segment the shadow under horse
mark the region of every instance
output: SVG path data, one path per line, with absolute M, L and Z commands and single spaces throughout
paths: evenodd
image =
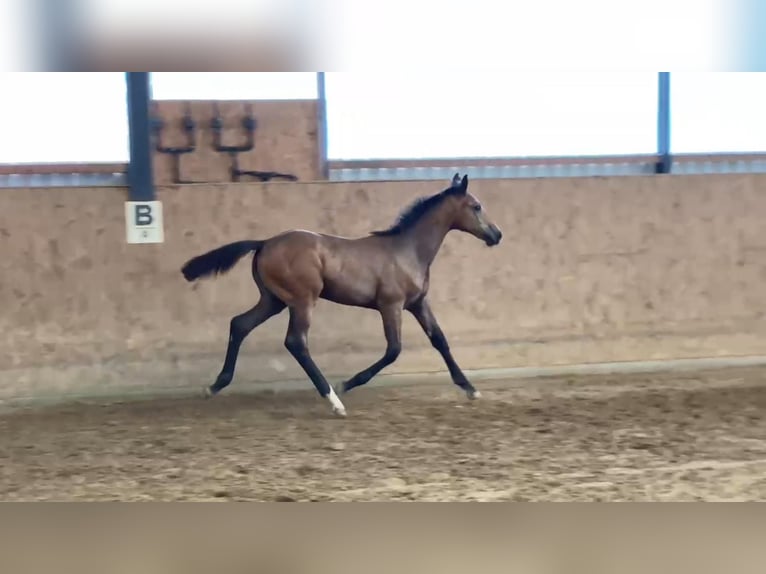
M 223 367 L 215 382 L 204 389 L 206 396 L 213 396 L 231 383 L 241 343 L 257 327 L 288 307 L 289 323 L 284 345 L 304 370 L 321 396 L 329 401 L 335 415 L 346 416 L 346 410 L 338 395 L 365 384 L 384 368 L 394 362 L 401 352 L 401 324 L 403 311 L 411 312 L 444 360 L 454 383 L 472 400 L 480 396 L 453 358 L 447 340 L 432 311 L 427 298 L 431 266 L 448 232 L 458 230 L 471 234 L 491 246 L 497 245 L 502 237 L 501 231 L 488 217 L 481 204 L 468 190 L 468 175 L 455 174 L 449 187 L 436 194 L 418 199 L 403 211 L 391 227 L 360 238 L 347 238 L 302 230 L 289 230 L 264 240 L 247 240 L 228 244 L 189 260 L 181 270 L 187 281 L 227 272 L 245 255 L 254 251 L 252 274 L 261 295 L 255 307 L 231 319 L 228 346 Z M 308 336 L 314 309 L 319 298 L 340 304 L 377 310 L 381 315 L 387 346 L 382 358 L 333 389 L 313 360 L 309 351 Z

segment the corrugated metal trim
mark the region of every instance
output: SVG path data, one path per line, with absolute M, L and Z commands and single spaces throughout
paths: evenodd
M 484 166 L 527 166 L 560 164 L 564 165 L 577 164 L 623 164 L 650 163 L 659 161 L 659 156 L 655 154 L 633 154 L 633 155 L 589 156 L 540 156 L 518 157 L 480 157 L 476 156 L 437 158 L 405 158 L 383 159 L 327 160 L 331 168 L 336 169 L 350 168 L 354 169 L 363 167 L 367 168 L 450 167 L 457 165 Z
M 41 174 L 30 173 L 0 174 L 0 188 L 35 188 L 58 187 L 123 187 L 128 185 L 126 172 L 116 173 L 47 173 Z
M 547 178 L 556 177 L 636 176 L 654 174 L 657 156 L 638 156 L 535 158 L 444 158 L 420 160 L 405 159 L 389 160 L 330 161 L 329 181 L 423 180 L 449 180 L 455 172 L 466 173 L 477 179 Z M 0 188 L 81 187 L 127 187 L 127 164 L 62 164 L 14 165 L 0 164 Z M 766 173 L 766 154 L 685 154 L 673 156 L 671 174 L 733 174 Z
M 583 163 L 516 165 L 460 165 L 432 167 L 412 167 L 350 168 L 330 169 L 330 181 L 414 180 L 449 180 L 455 172 L 468 173 L 475 179 L 549 178 L 554 177 L 584 177 L 607 176 L 648 175 L 655 173 L 655 164 L 651 162 L 640 163 L 627 162 L 623 163 Z
M 468 173 L 475 179 L 545 178 L 566 177 L 628 176 L 651 175 L 655 174 L 657 158 L 653 156 L 624 156 L 626 157 L 535 158 L 527 160 L 520 158 L 505 158 L 481 159 L 477 158 L 420 160 L 385 160 L 335 161 L 330 163 L 330 181 L 421 180 L 449 180 L 455 172 Z M 766 173 L 766 154 L 687 154 L 673 157 L 671 174 L 711 174 Z
M 108 163 L 99 162 L 91 163 L 84 162 L 72 163 L 58 162 L 60 163 L 33 163 L 11 164 L 0 164 L 0 174 L 10 175 L 13 174 L 63 174 L 86 173 L 105 173 L 110 174 L 115 173 L 126 172 L 128 168 L 128 162 Z
M 766 158 L 762 159 L 736 159 L 706 160 L 700 161 L 690 160 L 674 161 L 672 165 L 671 173 L 676 174 L 725 174 L 748 173 L 766 173 Z

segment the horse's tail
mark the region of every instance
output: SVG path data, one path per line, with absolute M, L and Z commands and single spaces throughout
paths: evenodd
M 193 258 L 186 262 L 181 270 L 186 280 L 190 282 L 205 276 L 222 274 L 228 271 L 243 257 L 251 252 L 258 252 L 264 245 L 266 241 L 248 240 L 228 244 Z

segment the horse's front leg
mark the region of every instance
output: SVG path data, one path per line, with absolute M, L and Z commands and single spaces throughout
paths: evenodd
M 418 322 L 428 337 L 432 345 L 441 355 L 444 360 L 452 378 L 453 382 L 465 392 L 469 399 L 478 399 L 481 395 L 468 380 L 454 359 L 451 353 L 448 342 L 435 317 L 425 297 L 408 309 Z

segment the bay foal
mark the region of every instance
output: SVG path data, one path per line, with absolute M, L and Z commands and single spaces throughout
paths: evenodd
M 468 176 L 454 175 L 451 186 L 436 194 L 418 199 L 402 212 L 395 224 L 383 231 L 374 231 L 368 236 L 352 239 L 302 230 L 290 230 L 264 240 L 246 240 L 225 245 L 188 261 L 181 270 L 187 281 L 227 272 L 246 254 L 254 252 L 252 275 L 260 293 L 260 300 L 253 308 L 231 319 L 229 340 L 223 367 L 215 382 L 204 390 L 207 396 L 213 396 L 229 385 L 232 380 L 240 347 L 246 336 L 261 324 L 288 308 L 289 323 L 284 344 L 312 381 L 320 395 L 329 401 L 335 414 L 345 416 L 346 410 L 338 395 L 365 384 L 384 368 L 394 362 L 400 354 L 402 312 L 407 311 L 413 315 L 445 362 L 454 383 L 473 400 L 481 395 L 467 379 L 451 354 L 448 343 L 431 309 L 427 298 L 431 266 L 448 232 L 454 230 L 465 231 L 493 247 L 500 242 L 503 233 L 489 219 L 478 200 L 468 192 Z M 308 336 L 314 308 L 319 298 L 340 304 L 377 310 L 381 315 L 387 347 L 383 356 L 376 362 L 333 389 L 314 362 L 309 351 Z

